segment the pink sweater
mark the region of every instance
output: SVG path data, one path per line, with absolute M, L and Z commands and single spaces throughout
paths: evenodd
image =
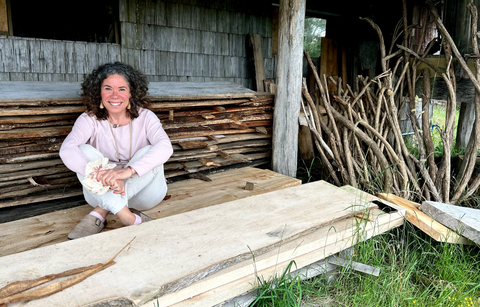
M 70 133 L 64 141 L 60 149 L 60 156 L 66 166 L 73 171 L 84 175 L 86 165 L 89 161 L 78 147 L 83 144 L 89 144 L 96 148 L 113 163 L 117 163 L 117 168 L 121 166 L 118 160 L 114 139 L 107 120 L 97 120 L 95 116 L 92 117 L 83 112 L 76 121 Z M 171 143 L 158 118 L 154 113 L 146 109 L 139 109 L 139 116 L 132 121 L 132 145 L 131 152 L 132 156 L 139 150 L 148 145 L 152 145 L 152 148 L 143 156 L 138 160 L 131 164 L 140 177 L 141 176 L 156 167 L 165 163 L 173 153 L 173 149 Z M 129 125 L 112 128 L 117 142 L 121 161 L 125 165 L 129 159 L 130 141 L 130 132 Z

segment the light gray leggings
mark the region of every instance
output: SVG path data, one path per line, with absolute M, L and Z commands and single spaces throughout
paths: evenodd
M 83 187 L 84 197 L 88 204 L 94 207 L 98 206 L 115 214 L 125 206 L 139 210 L 146 210 L 152 208 L 161 202 L 165 196 L 167 191 L 167 186 L 164 175 L 163 164 L 153 169 L 147 173 L 141 176 L 135 175 L 131 178 L 125 180 L 125 187 L 126 195 L 115 194 L 110 190 L 104 194 L 100 195 L 90 192 Z M 85 155 L 89 161 L 94 161 L 103 157 L 103 154 L 91 145 L 86 144 L 78 146 Z M 127 166 L 141 157 L 150 149 L 151 145 L 148 145 L 138 151 L 131 159 Z M 82 182 L 85 178 L 81 174 L 77 174 L 78 179 Z

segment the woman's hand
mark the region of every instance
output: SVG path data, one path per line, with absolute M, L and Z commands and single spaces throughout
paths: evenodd
M 101 181 L 103 186 L 111 186 L 109 187 L 117 186 L 119 185 L 118 181 L 122 181 L 122 186 L 124 186 L 123 181 L 124 179 L 128 179 L 132 176 L 133 172 L 131 168 L 127 167 L 127 168 L 118 169 L 114 169 L 98 171 L 96 178 L 97 178 L 97 181 Z M 115 190 L 117 189 L 112 189 Z
M 111 186 L 110 185 L 110 189 L 112 189 L 114 194 L 122 194 L 120 195 L 124 196 L 126 195 L 125 190 L 124 181 L 121 179 L 120 179 L 116 181 L 115 185 Z

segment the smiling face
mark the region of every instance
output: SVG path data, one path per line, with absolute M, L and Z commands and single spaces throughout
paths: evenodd
M 128 83 L 124 77 L 120 75 L 109 75 L 103 82 L 101 86 L 101 94 L 102 102 L 107 111 L 108 115 L 115 117 L 126 115 L 126 109 L 129 103 L 129 99 L 131 96 L 130 89 Z

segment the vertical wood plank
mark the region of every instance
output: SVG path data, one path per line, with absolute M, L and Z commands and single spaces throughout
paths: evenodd
M 116 44 L 108 44 L 107 46 L 109 59 L 108 62 L 111 62 L 122 61 L 122 55 L 121 51 L 122 49 L 120 45 Z
M 45 73 L 50 74 L 54 72 L 53 62 L 54 64 L 53 45 L 54 47 L 53 41 L 41 39 L 41 54 L 43 57 L 39 58 L 43 63 L 42 67 L 43 73 Z
M 167 67 L 167 57 L 166 52 L 162 51 L 155 51 L 155 67 L 156 75 L 163 76 L 161 75 L 166 75 Z
M 272 53 L 273 55 L 277 55 L 278 53 L 278 18 L 279 10 L 278 8 L 274 8 L 273 12 L 272 29 Z
M 87 68 L 86 61 L 86 43 L 84 42 L 75 42 L 73 48 L 74 48 L 74 52 L 75 68 L 77 74 L 83 74 L 88 73 L 90 72 L 85 69 Z
M 203 55 L 203 65 L 202 76 L 207 77 L 211 76 L 210 75 L 210 55 Z
M 179 26 L 186 29 L 191 29 L 192 27 L 192 6 L 190 5 L 184 4 L 180 4 L 179 7 Z
M 176 70 L 175 65 L 176 61 L 175 56 L 176 58 L 176 53 L 172 52 L 168 52 L 167 55 L 167 76 L 172 76 L 176 74 Z
M 325 73 L 326 79 L 331 76 L 338 77 L 337 52 L 337 43 L 335 40 L 324 37 L 322 37 L 321 40 L 320 75 L 323 76 Z M 330 82 L 328 84 L 328 92 L 336 91 L 336 87 Z
M 191 76 L 193 75 L 194 65 L 191 53 L 184 53 L 184 66 L 184 76 Z
M 13 40 L 12 38 L 5 38 L 2 51 L 4 62 L 5 71 L 8 72 L 15 72 L 16 70 L 16 63 L 14 47 Z
M 98 65 L 102 65 L 109 62 L 108 45 L 109 44 L 97 44 L 97 47 Z
M 152 25 L 155 24 L 155 13 L 156 15 L 155 9 L 156 3 L 158 0 L 157 1 L 151 0 L 146 0 L 145 5 L 145 13 L 144 24 Z
M 203 21 L 204 22 L 206 27 L 205 30 L 208 31 L 216 32 L 217 30 L 217 17 L 216 10 L 207 8 L 204 10 Z
M 0 36 L 0 72 L 4 72 L 5 71 L 4 56 L 4 50 L 3 52 L 4 46 L 5 36 Z
M 126 22 L 128 18 L 127 17 L 127 0 L 118 0 L 119 8 L 119 21 L 122 22 Z
M 212 76 L 217 77 L 224 77 L 225 75 L 224 63 L 223 56 L 217 55 L 215 56 L 214 57 L 214 63 L 213 67 L 214 71 L 213 70 Z
M 200 28 L 200 24 L 199 26 L 200 21 L 200 17 L 201 11 L 200 7 L 196 6 L 191 6 L 191 29 L 192 29 L 196 30 Z
M 121 40 L 121 44 L 123 48 L 129 48 L 130 45 L 131 47 L 131 37 L 129 28 L 131 24 L 127 22 L 122 22 L 121 25 L 120 29 L 121 31 L 121 35 L 122 39 Z
M 202 76 L 202 66 L 203 62 L 202 55 L 194 53 L 192 55 L 191 53 L 192 63 L 192 76 L 199 77 L 197 76 Z
M 250 34 L 250 40 L 252 44 L 254 61 L 255 72 L 256 90 L 259 91 L 264 91 L 264 88 L 263 81 L 265 78 L 265 71 L 263 58 L 262 51 L 261 37 L 257 34 Z
M 194 41 L 193 46 L 193 51 L 191 52 L 199 54 L 202 53 L 203 48 L 202 43 L 203 45 L 203 36 L 202 38 L 203 33 L 202 31 L 196 30 L 192 30 L 193 40 Z
M 77 74 L 75 60 L 74 41 L 65 41 L 65 64 L 66 72 L 70 74 Z
M 185 74 L 185 65 L 186 60 L 185 53 L 176 53 L 175 58 L 175 71 L 174 75 L 179 76 L 184 76 Z
M 128 22 L 135 23 L 136 21 L 136 17 L 137 11 L 136 6 L 137 0 L 125 0 L 126 20 Z
M 63 41 L 54 41 L 54 48 L 53 53 L 55 58 L 54 65 L 54 72 L 57 73 L 66 73 L 67 71 L 66 67 L 65 50 L 65 42 Z
M 154 36 L 152 40 L 153 41 L 152 44 L 154 45 L 154 49 L 157 50 L 164 51 L 166 50 L 166 46 L 165 45 L 166 41 L 164 38 L 165 27 L 161 26 L 155 26 L 153 32 L 154 32 Z
M 145 24 L 145 16 L 146 4 L 146 0 L 136 0 L 136 17 L 134 22 L 137 24 Z
M 141 62 L 140 50 L 136 49 L 129 49 L 128 52 L 129 60 L 132 66 L 136 69 L 143 71 L 143 66 Z
M 167 26 L 172 27 L 179 27 L 179 4 L 177 3 L 167 2 L 166 5 L 166 16 Z
M 155 25 L 159 25 L 163 26 L 166 25 L 166 5 L 164 1 L 158 0 L 157 0 L 155 4 L 155 22 L 154 20 Z
M 174 52 L 176 49 L 176 43 L 175 43 L 173 38 L 176 33 L 175 30 L 177 29 L 170 27 L 164 27 L 163 30 L 163 35 L 162 39 L 164 40 L 165 44 L 165 51 L 169 51 Z
M 235 75 L 235 69 L 236 65 L 235 58 L 236 57 L 227 56 L 223 57 L 224 63 L 225 77 L 229 77 L 228 78 L 236 76 Z
M 144 31 L 143 29 L 146 25 L 138 23 L 135 23 L 134 26 L 134 33 L 135 37 L 134 44 L 133 48 L 138 49 L 142 49 L 143 43 L 143 35 Z
M 306 0 L 280 0 L 279 17 L 279 50 L 277 72 L 277 82 L 273 126 L 274 133 L 272 139 L 272 166 L 273 170 L 288 176 L 295 177 L 297 169 L 298 145 L 298 118 L 300 109 L 302 74 L 303 50 L 304 20 Z
M 230 31 L 229 27 L 230 23 L 230 15 L 228 11 L 220 10 L 219 10 L 215 13 L 217 13 L 217 32 L 229 33 Z
M 8 15 L 7 4 L 7 0 L 0 0 L 0 35 L 8 35 L 9 33 Z
M 143 44 L 142 49 L 150 50 L 154 50 L 155 48 L 153 41 L 154 41 L 154 35 L 155 27 L 152 25 L 144 24 L 143 27 Z
M 155 51 L 151 50 L 144 50 L 143 52 L 142 50 L 144 62 L 143 67 L 143 72 L 148 75 L 155 75 L 156 71 L 155 62 Z
M 89 73 L 98 67 L 99 63 L 97 62 L 99 62 L 98 57 L 99 59 L 98 52 L 98 44 L 94 43 L 88 43 L 86 44 L 85 53 L 85 58 L 86 56 L 85 65 L 85 73 Z
M 201 43 L 202 49 L 202 53 L 205 54 L 212 54 L 214 53 L 215 43 L 215 33 L 207 31 L 203 31 L 202 34 L 202 45 Z
M 221 49 L 219 54 L 226 56 L 230 54 L 228 38 L 229 37 L 228 33 L 219 33 L 219 35 L 217 36 L 220 40 L 221 41 L 216 43 L 219 44 L 219 45 Z
M 26 39 L 16 38 L 15 38 L 13 42 L 13 46 L 15 53 L 16 71 L 19 72 L 29 72 L 30 70 L 30 57 L 28 45 L 28 41 Z

